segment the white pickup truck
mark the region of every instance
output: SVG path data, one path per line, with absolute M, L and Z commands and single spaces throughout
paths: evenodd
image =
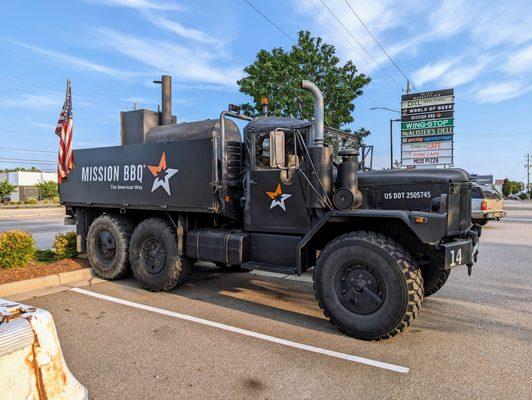
M 491 220 L 499 220 L 507 215 L 503 208 L 504 201 L 502 195 L 496 190 L 486 186 L 478 185 L 472 185 L 472 212 L 471 214 L 473 222 L 482 225 L 486 225 Z

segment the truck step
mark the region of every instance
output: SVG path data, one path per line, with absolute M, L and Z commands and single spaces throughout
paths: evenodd
M 265 271 L 272 272 L 289 275 L 296 275 L 297 271 L 296 267 L 286 266 L 281 265 L 264 263 L 260 262 L 252 261 L 248 261 L 241 264 L 242 268 L 249 269 Z

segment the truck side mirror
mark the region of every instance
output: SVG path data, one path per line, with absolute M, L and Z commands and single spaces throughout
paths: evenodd
M 285 135 L 284 131 L 280 130 L 270 131 L 270 166 L 273 168 L 285 168 L 286 164 L 285 155 Z

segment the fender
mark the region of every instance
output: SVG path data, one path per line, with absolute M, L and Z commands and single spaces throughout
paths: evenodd
M 422 243 L 432 245 L 436 244 L 442 237 L 446 236 L 447 213 L 433 213 L 417 211 L 397 210 L 363 209 L 357 209 L 350 211 L 330 211 L 323 215 L 311 228 L 305 235 L 299 243 L 297 247 L 297 274 L 300 275 L 302 271 L 302 254 L 304 250 L 321 230 L 330 224 L 353 223 L 353 230 L 356 230 L 356 222 L 363 219 L 366 220 L 370 219 L 395 220 L 401 221 Z M 416 222 L 416 217 L 421 217 L 421 223 Z

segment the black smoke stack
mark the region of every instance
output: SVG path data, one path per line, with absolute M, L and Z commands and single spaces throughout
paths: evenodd
M 162 78 L 162 122 L 161 120 L 162 125 L 170 125 L 172 122 L 172 89 L 171 76 L 167 75 L 163 75 Z
M 161 79 L 162 80 L 152 81 L 157 84 L 161 84 L 161 88 L 162 96 L 161 100 L 162 108 L 162 112 L 160 124 L 163 125 L 168 125 L 172 124 L 172 90 L 171 75 L 163 75 Z

